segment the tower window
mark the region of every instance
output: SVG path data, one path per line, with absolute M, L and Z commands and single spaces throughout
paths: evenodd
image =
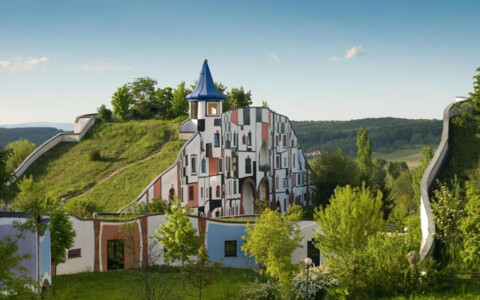
M 207 114 L 210 115 L 217 115 L 219 114 L 218 103 L 214 102 L 208 102 L 207 105 Z
M 215 133 L 214 136 L 214 147 L 219 147 L 219 133 Z
M 245 160 L 245 172 L 248 174 L 250 174 L 252 171 L 251 158 L 247 157 Z

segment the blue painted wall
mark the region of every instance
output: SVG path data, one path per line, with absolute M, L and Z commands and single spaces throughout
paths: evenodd
M 50 237 L 50 233 L 49 229 L 47 229 L 44 235 L 40 239 L 40 276 L 47 274 L 47 278 L 50 282 L 51 270 L 51 250 Z
M 250 268 L 255 266 L 254 258 L 246 257 L 241 249 L 244 242 L 241 238 L 245 233 L 246 224 L 240 224 L 220 223 L 207 221 L 207 225 L 206 232 L 207 230 L 206 244 L 211 262 L 212 261 L 222 262 L 226 267 L 243 268 Z M 237 241 L 237 257 L 225 257 L 225 242 L 231 239 Z

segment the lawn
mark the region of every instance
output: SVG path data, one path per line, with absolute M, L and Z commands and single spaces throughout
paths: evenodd
M 45 299 L 133 299 L 137 298 L 140 291 L 141 283 L 136 276 L 136 271 L 128 270 L 120 270 L 116 271 L 89 273 L 83 273 L 58 276 L 57 289 L 56 297 L 48 296 Z M 215 275 L 213 284 L 205 288 L 202 293 L 202 299 L 238 299 L 237 294 L 240 288 L 253 281 L 257 278 L 257 273 L 249 269 L 242 269 L 224 268 L 222 273 Z M 440 291 L 431 294 L 399 297 L 383 298 L 382 299 L 398 300 L 409 299 L 423 300 L 446 299 L 480 299 L 480 285 L 477 286 L 453 288 L 448 290 Z M 183 291 L 181 276 L 178 268 L 173 267 L 163 266 L 161 274 L 167 282 L 167 285 L 171 292 L 169 299 L 198 299 L 198 290 L 187 282 L 185 294 Z
M 135 271 L 127 270 L 119 270 L 115 271 L 90 273 L 84 273 L 58 276 L 57 289 L 55 297 L 50 296 L 45 299 L 102 299 L 106 300 L 123 299 L 136 299 L 141 289 L 139 284 L 141 283 L 136 276 Z M 215 275 L 213 284 L 205 288 L 202 292 L 202 299 L 236 299 L 239 288 L 255 278 L 255 274 L 252 270 L 246 269 L 240 269 L 224 268 L 222 273 Z M 183 291 L 183 286 L 179 269 L 174 267 L 164 267 L 162 274 L 167 282 L 167 288 L 172 291 L 169 299 L 198 299 L 198 290 L 187 282 L 185 294 Z

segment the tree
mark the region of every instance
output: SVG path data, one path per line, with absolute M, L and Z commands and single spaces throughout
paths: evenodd
M 4 150 L 2 146 L 0 146 L 0 196 L 6 189 L 6 183 L 10 181 L 12 179 L 13 173 L 7 166 L 7 162 L 12 153 L 13 152 L 9 149 Z
M 155 114 L 157 109 L 155 106 L 156 102 L 155 86 L 157 85 L 157 81 L 151 78 L 147 77 L 140 78 L 136 78 L 134 82 L 130 83 L 129 86 L 132 97 L 133 103 L 132 108 L 135 112 L 135 113 L 141 117 L 150 117 L 154 112 Z
M 468 201 L 465 206 L 465 213 L 466 215 L 461 222 L 460 227 L 464 237 L 464 249 L 461 253 L 461 256 L 464 262 L 471 265 L 479 266 L 480 262 L 480 256 L 478 255 L 480 252 L 480 226 L 479 228 L 480 220 L 480 167 L 477 167 L 469 177 L 469 179 L 466 183 L 466 197 Z
M 211 285 L 214 281 L 212 276 L 222 272 L 221 268 L 222 264 L 217 262 L 210 262 L 206 247 L 203 243 L 198 252 L 197 257 L 198 257 L 196 261 L 188 261 L 186 267 L 186 276 L 188 280 L 193 286 L 199 290 L 199 300 L 203 299 L 202 298 L 202 291 L 206 286 Z
M 387 219 L 393 208 L 393 200 L 391 196 L 391 190 L 387 182 L 387 171 L 386 169 L 387 161 L 383 159 L 377 158 L 373 160 L 372 166 L 372 170 L 370 176 L 370 183 L 371 191 L 375 194 L 381 191 L 383 198 L 383 204 L 382 208 L 383 214 L 385 219 Z
M 55 295 L 56 283 L 57 265 L 66 261 L 66 255 L 67 249 L 71 248 L 74 244 L 74 240 L 76 233 L 70 220 L 68 215 L 63 208 L 58 208 L 52 211 L 50 218 L 50 223 L 49 223 L 51 243 L 51 261 L 54 266 L 55 270 L 55 274 L 53 288 L 53 295 Z
M 97 109 L 97 118 L 101 120 L 101 121 L 108 122 L 112 120 L 112 111 L 109 109 L 103 104 L 98 108 Z
M 407 163 L 404 161 L 390 161 L 388 165 L 388 173 L 394 178 L 392 179 L 397 179 L 401 174 L 408 171 L 409 169 Z
M 265 265 L 267 275 L 279 280 L 281 286 L 286 290 L 289 288 L 291 279 L 298 267 L 291 263 L 291 256 L 295 249 L 301 246 L 302 236 L 297 223 L 301 219 L 302 215 L 301 207 L 294 205 L 289 207 L 290 214 L 279 214 L 277 210 L 273 211 L 267 208 L 255 222 L 254 226 L 248 224 L 246 228 L 246 235 L 241 237 L 245 242 L 241 248 L 245 254 L 255 258 L 256 263 Z
M 11 151 L 11 154 L 7 162 L 7 169 L 12 172 L 22 163 L 29 154 L 35 150 L 36 146 L 35 144 L 30 142 L 26 139 L 19 139 L 19 140 L 12 142 L 7 145 L 6 149 Z
M 131 106 L 133 102 L 133 98 L 129 88 L 127 84 L 126 84 L 121 87 L 117 89 L 117 91 L 113 94 L 112 98 L 111 103 L 113 109 L 113 113 L 116 115 L 119 120 L 124 120 L 128 113 Z
M 473 77 L 474 81 L 473 89 L 473 93 L 469 93 L 470 98 L 472 103 L 473 113 L 476 115 L 480 115 L 480 67 L 475 70 L 478 74 Z
M 371 157 L 372 153 L 372 149 L 371 142 L 368 138 L 368 134 L 366 129 L 362 126 L 359 130 L 357 134 L 357 163 L 361 172 L 362 180 L 368 183 L 370 177 L 372 173 L 372 166 L 373 166 Z
M 358 276 L 360 272 L 362 250 L 366 245 L 369 237 L 374 235 L 384 228 L 384 223 L 381 210 L 382 204 L 382 193 L 378 192 L 375 198 L 370 190 L 363 184 L 361 188 L 353 188 L 348 185 L 344 187 L 340 187 L 336 188 L 328 206 L 323 209 L 317 208 L 314 215 L 315 220 L 319 226 L 319 232 L 314 232 L 313 236 L 316 241 L 315 246 L 321 250 L 328 263 L 333 267 L 334 273 L 342 275 L 344 281 L 349 287 L 353 287 L 353 293 L 356 295 Z
M 244 87 L 239 87 L 241 88 L 233 88 L 227 93 L 226 98 L 223 103 L 223 111 L 226 112 L 226 111 L 238 108 L 248 107 L 249 106 L 253 103 L 251 99 L 251 91 L 245 92 Z
M 168 87 L 162 88 L 164 89 L 158 88 L 156 91 L 157 104 L 159 117 L 165 119 L 170 119 L 174 118 L 173 107 L 173 95 L 172 88 Z
M 310 163 L 311 168 L 316 175 L 314 181 L 318 197 L 318 199 L 316 199 L 317 205 L 321 204 L 325 206 L 337 186 L 346 186 L 344 185 L 356 186 L 360 186 L 360 176 L 358 167 L 353 159 L 343 156 L 341 150 L 337 150 L 337 151 L 319 156 L 316 156 Z
M 191 90 L 187 89 L 185 86 L 185 82 L 182 81 L 173 92 L 173 97 L 172 108 L 174 117 L 182 116 L 188 114 L 188 102 L 186 98 L 187 95 L 191 93 Z
M 161 224 L 154 237 L 155 239 L 165 247 L 166 251 L 164 255 L 164 259 L 166 263 L 180 261 L 183 270 L 185 262 L 192 256 L 196 254 L 201 245 L 203 239 L 203 235 L 197 235 L 197 231 L 193 228 L 188 216 L 188 208 L 182 207 L 179 199 L 177 198 L 174 205 L 171 206 L 171 212 L 166 213 L 167 224 Z M 183 286 L 185 290 L 185 283 L 183 280 Z

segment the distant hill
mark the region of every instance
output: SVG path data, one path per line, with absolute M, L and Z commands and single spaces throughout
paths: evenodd
M 7 144 L 22 138 L 26 139 L 34 143 L 38 146 L 53 136 L 59 133 L 66 132 L 57 128 L 45 127 L 36 127 L 30 128 L 0 128 L 0 145 L 5 148 Z
M 334 151 L 340 148 L 344 154 L 352 157 L 356 156 L 356 135 L 359 128 L 363 125 L 368 131 L 368 137 L 372 142 L 373 152 L 390 153 L 400 150 L 418 148 L 425 145 L 437 146 L 440 140 L 442 131 L 442 120 L 409 119 L 393 118 L 371 118 L 347 121 L 291 121 L 301 145 L 305 152 L 311 152 L 316 150 L 325 151 Z
M 49 122 L 29 122 L 31 123 L 11 124 L 0 124 L 0 128 L 24 128 L 43 127 L 54 128 L 59 129 L 65 131 L 73 131 L 74 129 L 74 123 L 69 123 Z

